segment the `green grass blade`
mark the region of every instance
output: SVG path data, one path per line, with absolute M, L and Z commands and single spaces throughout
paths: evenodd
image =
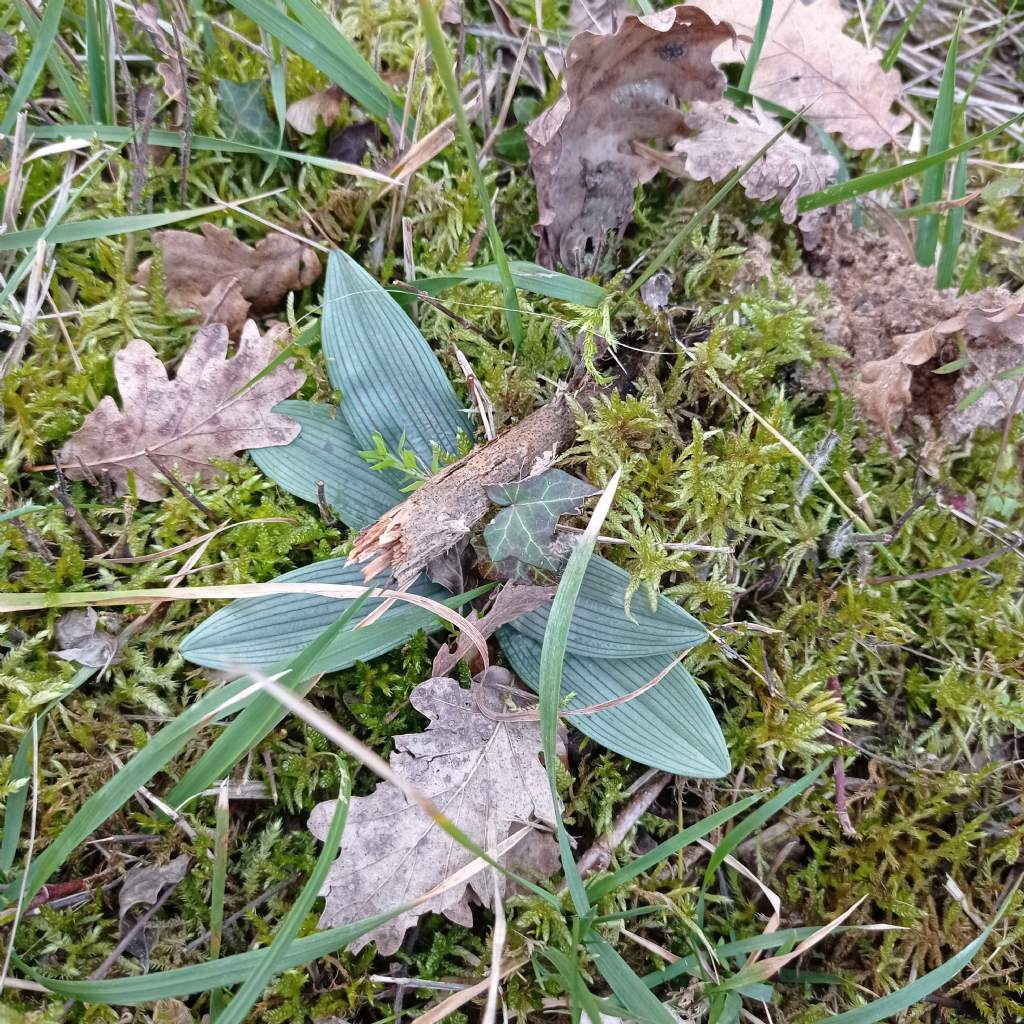
M 590 910 L 589 900 L 574 858 L 569 838 L 562 819 L 556 781 L 558 712 L 561 698 L 562 669 L 573 614 L 589 561 L 595 549 L 597 536 L 611 505 L 620 475 L 620 470 L 613 475 L 595 509 L 587 528 L 569 558 L 551 607 L 543 641 L 540 670 L 539 707 L 544 761 L 555 810 L 557 837 L 566 881 L 578 915 L 585 916 Z
M 351 777 L 342 765 L 342 785 L 326 838 L 310 876 L 285 918 L 260 963 L 249 975 L 219 1020 L 219 1024 L 242 1024 L 253 1005 L 274 976 L 281 971 L 289 950 L 321 890 L 329 872 L 337 857 L 347 818 L 351 792 Z
M 933 120 L 927 155 L 940 153 L 949 150 L 954 116 L 955 90 L 960 24 L 958 20 L 948 49 Z M 936 213 L 921 219 L 918 225 L 915 247 L 915 258 L 921 266 L 930 266 L 934 263 L 939 229 L 939 218 Z M 921 203 L 932 203 L 942 199 L 945 176 L 945 160 L 928 168 L 923 177 L 920 198 Z
M 141 231 L 147 231 L 167 225 L 223 211 L 224 207 L 219 205 L 210 205 L 189 210 L 119 217 L 101 218 L 67 223 L 45 228 L 23 230 L 0 235 L 0 252 L 4 252 L 33 247 L 41 240 L 56 244 L 81 241 Z
M 85 0 L 86 51 L 86 63 L 91 111 L 94 120 L 105 123 L 112 120 L 113 112 L 111 82 L 109 72 L 111 66 L 109 48 L 109 37 L 107 19 L 107 10 L 105 0 Z
M 300 16 L 299 22 L 287 16 L 266 0 L 229 0 L 233 7 L 264 29 L 287 48 L 305 59 L 348 93 L 371 114 L 383 120 L 400 112 L 392 92 L 354 47 L 341 34 L 333 23 L 319 11 L 295 0 L 289 0 L 288 6 Z
M 72 116 L 82 121 L 90 119 L 88 106 L 76 83 L 74 76 L 67 66 L 59 47 L 51 45 L 45 61 Z M 32 8 L 22 0 L 15 0 L 26 31 L 30 37 L 36 40 L 40 32 L 41 20 Z
M 264 159 L 274 157 L 366 178 L 388 184 L 394 184 L 392 179 L 371 170 L 324 157 L 290 150 L 281 150 L 213 137 L 194 135 L 190 138 L 191 150 L 254 155 Z M 134 139 L 133 129 L 114 125 L 82 123 L 78 124 L 40 126 L 29 129 L 28 136 L 35 139 L 60 139 L 75 138 L 90 139 L 113 144 L 126 144 Z M 150 144 L 180 149 L 184 143 L 180 133 L 161 129 L 152 129 L 148 137 Z
M 525 261 L 509 261 L 509 268 L 514 284 L 521 290 L 591 308 L 598 308 L 607 297 L 607 291 L 598 284 Z M 486 282 L 501 285 L 502 281 L 498 265 L 492 263 L 460 270 L 447 275 L 430 278 L 419 278 L 413 283 L 413 287 L 432 295 L 437 295 L 464 282 Z M 392 294 L 405 296 L 411 304 L 415 297 L 411 293 L 399 288 L 388 289 Z
M 860 1007 L 829 1017 L 836 1024 L 870 1024 L 894 1016 L 933 993 L 948 982 L 967 966 L 984 944 L 1009 907 L 1013 892 L 1011 892 L 991 922 L 979 936 L 946 962 L 905 987 Z M 1019 876 L 1014 893 L 1021 880 Z
M 893 168 L 864 175 L 832 186 L 800 198 L 797 203 L 797 212 L 802 213 L 830 206 L 889 186 L 922 173 L 932 167 L 943 164 L 953 157 L 969 152 L 990 139 L 994 138 L 1023 118 L 1024 114 L 1017 114 L 991 129 L 948 149 Z
M 724 861 L 727 856 L 731 855 L 740 844 L 763 825 L 780 810 L 807 790 L 819 778 L 830 764 L 826 761 L 780 791 L 726 834 L 716 847 L 710 858 L 705 872 L 704 883 L 705 889 L 710 883 L 716 870 Z
M 586 887 L 590 900 L 596 902 L 613 892 L 621 886 L 697 840 L 742 812 L 762 797 L 758 794 L 754 794 L 700 820 L 613 873 L 597 878 Z
M 908 33 L 923 9 L 926 0 L 918 0 L 912 11 L 901 23 L 896 35 L 893 39 L 882 58 L 881 65 L 884 71 L 890 71 L 895 64 Z
M 0 843 L 0 874 L 4 874 L 13 867 L 27 803 L 29 788 L 26 784 L 8 797 L 5 806 Z M 31 773 L 32 731 L 29 725 L 15 752 L 7 775 L 10 780 L 28 778 Z M 41 732 L 50 711 L 96 673 L 97 669 L 84 666 L 72 677 L 62 695 L 49 703 L 37 714 L 38 732 Z
M 502 240 L 494 218 L 490 193 L 483 175 L 479 156 L 468 121 L 438 15 L 430 0 L 419 0 L 421 19 L 433 54 L 435 65 L 444 85 L 467 157 L 481 204 L 493 258 L 498 269 L 503 292 L 505 317 L 514 346 L 518 347 L 523 338 L 522 320 L 515 286 Z
M 226 786 L 222 786 L 215 806 L 215 841 L 211 883 L 210 928 L 209 956 L 211 960 L 219 959 L 223 935 L 224 905 L 227 875 L 227 866 L 230 837 L 230 807 Z M 210 996 L 210 1024 L 216 1024 L 223 1009 L 226 994 L 222 988 L 213 989 Z
M 592 932 L 587 938 L 586 945 L 594 957 L 594 964 L 608 983 L 617 999 L 630 1013 L 632 1020 L 646 1024 L 678 1024 L 677 1020 L 619 954 L 605 939 Z
M 955 206 L 948 211 L 943 230 L 942 243 L 936 278 L 936 288 L 944 289 L 952 286 L 961 242 L 966 211 L 965 206 Z M 957 159 L 953 177 L 951 199 L 957 200 L 965 197 L 968 175 L 968 155 L 962 152 Z
M 267 694 L 260 692 L 234 720 L 167 796 L 167 801 L 173 806 L 181 806 L 227 773 L 287 715 L 286 709 Z M 369 588 L 360 597 L 348 603 L 343 613 L 300 653 L 287 663 L 285 674 L 279 680 L 282 686 L 304 694 L 304 684 L 310 681 L 311 670 L 321 656 L 347 627 L 365 603 L 370 593 Z M 267 673 L 275 676 L 282 665 Z
M 10 134 L 21 111 L 30 97 L 43 67 L 52 51 L 56 51 L 55 41 L 64 7 L 64 0 L 49 0 L 46 6 L 44 15 L 34 35 L 33 45 L 16 87 L 0 124 L 0 134 Z M 26 28 L 31 32 L 27 16 L 24 15 Z
M 749 91 L 752 79 L 758 63 L 773 11 L 773 0 L 761 0 L 759 16 L 756 24 L 752 42 L 739 82 L 739 89 L 743 91 Z
M 112 1005 L 133 1005 L 165 998 L 181 998 L 222 986 L 226 987 L 243 983 L 260 964 L 268 949 L 258 949 L 191 966 L 127 978 L 93 981 L 69 981 L 43 975 L 27 965 L 15 954 L 14 961 L 27 976 L 56 994 L 85 1003 Z M 278 964 L 278 970 L 283 971 L 304 965 L 320 957 L 331 955 L 367 932 L 412 909 L 412 904 L 404 906 L 346 925 L 319 932 L 292 942 Z

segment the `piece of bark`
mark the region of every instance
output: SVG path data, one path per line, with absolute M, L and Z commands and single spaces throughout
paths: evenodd
M 493 507 L 486 493 L 486 486 L 511 482 L 541 473 L 572 443 L 576 432 L 575 416 L 566 398 L 561 395 L 491 441 L 473 450 L 463 458 L 430 478 L 417 490 L 358 536 L 349 557 L 350 563 L 367 563 L 362 570 L 367 581 L 388 569 L 399 587 L 410 584 L 428 563 L 455 545 Z

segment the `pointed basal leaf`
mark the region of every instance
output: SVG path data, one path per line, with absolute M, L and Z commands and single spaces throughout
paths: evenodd
M 375 471 L 358 453 L 359 448 L 348 425 L 338 412 L 326 405 L 299 401 L 284 401 L 273 410 L 300 425 L 300 435 L 287 445 L 249 450 L 249 454 L 263 472 L 289 493 L 312 503 L 317 502 L 317 481 L 323 480 L 326 501 L 344 523 L 354 529 L 363 529 L 405 498 L 384 472 Z
M 285 594 L 235 601 L 210 616 L 185 639 L 180 649 L 182 656 L 197 664 L 224 670 L 265 668 L 300 652 L 341 615 L 347 605 L 347 600 L 301 594 Z M 394 648 L 422 628 L 429 631 L 441 626 L 433 613 L 399 602 L 376 622 L 364 628 L 345 631 L 311 670 L 311 674 L 340 670 L 360 661 L 368 661 Z M 322 561 L 284 574 L 274 582 L 307 582 L 356 585 L 364 584 L 360 568 L 347 565 L 345 557 Z M 413 585 L 413 592 L 441 600 L 451 596 L 436 585 L 424 582 Z M 369 614 L 381 601 L 371 597 L 363 606 L 363 614 Z
M 336 251 L 329 256 L 323 304 L 321 335 L 330 380 L 342 393 L 341 411 L 363 451 L 372 447 L 373 435 L 379 432 L 390 451 L 399 452 L 403 436 L 427 469 L 432 465 L 432 442 L 449 452 L 458 452 L 460 432 L 471 436 L 471 428 L 454 391 L 433 351 L 407 315 L 382 286 L 344 252 Z
M 574 611 L 567 643 L 568 653 L 611 659 L 623 659 L 676 653 L 704 642 L 708 633 L 698 621 L 669 599 L 659 595 L 655 610 L 651 611 L 646 594 L 636 594 L 631 602 L 630 617 L 626 616 L 624 606 L 629 577 L 625 571 L 603 558 L 594 555 L 589 563 Z M 516 620 L 512 628 L 540 643 L 543 639 L 549 613 L 549 607 L 543 607 Z
M 504 507 L 484 530 L 484 537 L 491 560 L 497 563 L 509 558 L 545 569 L 555 569 L 560 561 L 550 551 L 557 522 L 561 515 L 576 512 L 585 498 L 596 493 L 592 486 L 559 469 L 553 469 L 521 482 L 490 486 L 485 489 L 490 501 Z
M 675 666 L 657 685 L 629 701 L 600 712 L 566 718 L 567 723 L 606 748 L 643 764 L 680 775 L 701 778 L 719 778 L 730 771 L 729 755 L 719 725 L 703 694 L 683 666 Z M 565 705 L 568 710 L 587 707 L 625 695 L 643 686 L 663 671 L 670 660 L 668 656 L 615 660 L 588 658 L 567 654 L 562 669 L 562 696 L 572 695 Z M 538 692 L 541 645 L 509 626 L 498 631 L 500 645 L 514 671 L 532 689 Z

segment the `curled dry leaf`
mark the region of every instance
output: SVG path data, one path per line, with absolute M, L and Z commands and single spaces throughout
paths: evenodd
M 286 119 L 288 124 L 303 135 L 313 135 L 317 130 L 319 120 L 328 128 L 332 125 L 340 113 L 342 101 L 346 94 L 339 86 L 333 84 L 322 90 L 319 90 L 289 104 L 286 110 Z
M 232 337 L 237 337 L 248 316 L 269 314 L 280 308 L 288 292 L 308 287 L 320 276 L 322 268 L 315 252 L 295 239 L 275 232 L 268 235 L 252 247 L 238 240 L 231 231 L 212 224 L 203 224 L 201 236 L 187 231 L 170 230 L 154 232 L 153 243 L 161 250 L 163 279 L 167 301 L 173 308 L 197 310 L 204 322 L 225 323 Z M 147 260 L 140 266 L 137 280 L 148 285 L 153 261 Z
M 643 17 L 628 16 L 614 35 L 579 34 L 571 43 L 566 56 L 565 95 L 528 126 L 527 133 L 539 203 L 538 261 L 552 267 L 558 261 L 575 272 L 588 272 L 596 263 L 610 234 L 618 236 L 631 221 L 635 186 L 653 177 L 659 166 L 633 150 L 630 143 L 681 134 L 687 131 L 678 101 L 717 100 L 722 94 L 726 78 L 711 60 L 713 52 L 734 37 L 729 25 L 718 24 L 695 6 L 681 6 Z
M 808 257 L 812 275 L 828 283 L 830 302 L 818 318 L 826 339 L 847 351 L 836 365 L 842 385 L 858 399 L 868 419 L 891 433 L 902 425 L 922 431 L 927 441 L 953 443 L 970 435 L 978 427 L 999 425 L 1008 413 L 1017 381 L 998 376 L 1024 363 L 1024 300 L 1000 288 L 962 296 L 932 288 L 932 269 L 920 267 L 897 241 L 865 230 L 853 231 L 848 212 L 834 212 L 824 223 L 824 243 Z M 835 383 L 825 370 L 813 370 L 805 381 L 814 390 L 831 391 Z M 962 342 L 967 352 L 959 369 L 937 375 L 935 369 L 958 359 Z M 986 388 L 978 401 L 959 407 L 982 386 Z M 809 281 L 808 294 L 817 291 L 817 281 Z
M 533 820 L 552 825 L 555 813 L 541 758 L 541 741 L 538 723 L 518 720 L 496 720 L 481 713 L 471 691 L 463 689 L 454 678 L 437 677 L 420 684 L 411 692 L 411 703 L 430 720 L 425 732 L 397 736 L 390 766 L 426 794 L 448 819 L 484 849 L 492 840 L 499 845 Z M 343 848 L 322 890 L 326 902 L 320 925 L 324 928 L 340 925 L 402 905 L 425 895 L 476 858 L 437 825 L 395 785 L 381 781 L 370 796 L 352 798 Z M 422 912 L 439 912 L 460 925 L 472 926 L 471 892 L 488 904 L 494 892 L 494 873 L 484 869 L 356 940 L 350 948 L 357 950 L 374 940 L 382 956 L 396 953 L 404 934 Z M 504 858 L 511 864 L 521 846 L 531 843 L 528 860 L 550 873 L 557 863 L 557 847 L 549 835 L 536 835 L 513 848 Z M 322 840 L 326 837 L 336 801 L 317 804 L 309 820 L 310 831 Z M 477 699 L 494 712 L 505 710 L 497 687 L 477 686 Z
M 101 668 L 118 661 L 116 638 L 104 630 L 99 623 L 98 614 L 94 608 L 66 612 L 55 623 L 55 638 L 61 649 L 54 652 L 56 657 L 90 667 Z
M 850 147 L 859 149 L 880 147 L 891 142 L 910 121 L 909 115 L 892 113 L 892 107 L 901 96 L 902 84 L 898 71 L 882 71 L 879 51 L 866 48 L 843 32 L 849 16 L 837 0 L 776 0 L 751 87 L 751 93 L 794 111 L 802 110 L 826 131 L 838 133 Z M 741 38 L 724 44 L 715 55 L 718 62 L 744 62 L 761 12 L 761 0 L 694 0 L 710 17 L 729 22 Z
M 136 338 L 114 356 L 114 370 L 124 409 L 119 409 L 112 396 L 104 397 L 60 452 L 69 479 L 88 479 L 104 473 L 112 480 L 118 494 L 129 493 L 129 472 L 134 473 L 136 493 L 144 500 L 157 500 L 165 494 L 167 486 L 156 478 L 163 470 L 179 470 L 187 479 L 195 475 L 208 482 L 217 476 L 211 460 L 226 458 L 240 449 L 288 444 L 300 431 L 295 422 L 271 411 L 276 403 L 290 396 L 304 381 L 305 375 L 286 362 L 244 391 L 245 385 L 271 362 L 288 330 L 280 325 L 262 335 L 252 321 L 246 324 L 236 353 L 228 359 L 228 330 L 219 323 L 198 330 L 172 381 L 150 345 Z
M 661 156 L 662 164 L 670 172 L 695 180 L 709 178 L 717 184 L 744 165 L 780 131 L 781 124 L 766 115 L 758 104 L 750 114 L 726 102 L 713 103 L 695 103 L 685 116 L 686 124 L 695 135 L 675 143 L 674 151 L 681 156 Z M 767 201 L 779 199 L 782 218 L 789 224 L 797 221 L 797 200 L 802 196 L 820 190 L 833 181 L 838 170 L 838 162 L 830 155 L 816 152 L 808 145 L 786 134 L 777 139 L 740 181 L 751 199 Z M 799 225 L 810 248 L 819 240 L 823 211 L 814 211 L 799 217 Z
M 474 623 L 485 638 L 491 637 L 499 628 L 553 600 L 555 588 L 524 584 L 509 583 L 499 590 L 489 610 Z M 442 645 L 435 656 L 432 667 L 435 676 L 447 676 L 458 663 L 475 650 L 471 640 L 462 635 L 453 649 L 450 642 Z
M 119 896 L 119 917 L 121 934 L 125 935 L 145 910 L 154 905 L 168 887 L 176 887 L 184 878 L 188 870 L 190 859 L 187 855 L 182 855 L 162 865 L 137 865 L 126 872 Z M 148 970 L 151 942 L 148 928 L 144 928 L 129 944 L 128 949 L 143 965 L 144 970 Z
M 572 0 L 570 5 L 569 20 L 572 30 L 576 33 L 587 31 L 602 34 L 612 33 L 616 31 L 626 15 L 631 13 L 629 6 L 620 0 Z
M 135 8 L 135 20 L 138 26 L 144 30 L 164 59 L 156 63 L 156 69 L 161 78 L 165 95 L 174 105 L 173 123 L 178 126 L 183 122 L 184 98 L 186 85 L 177 48 L 171 35 L 163 27 L 157 7 L 149 3 L 143 3 Z

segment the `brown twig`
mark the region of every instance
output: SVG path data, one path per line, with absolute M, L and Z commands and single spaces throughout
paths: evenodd
M 169 485 L 184 497 L 199 511 L 205 516 L 214 521 L 216 520 L 214 513 L 198 499 L 193 492 L 178 480 L 176 476 L 161 463 L 151 452 L 147 451 L 145 455 L 166 480 Z
M 613 852 L 622 843 L 629 832 L 654 802 L 672 778 L 670 774 L 662 772 L 657 775 L 634 795 L 616 817 L 607 832 L 596 841 L 582 856 L 576 863 L 580 874 L 585 875 L 606 869 L 610 863 Z
M 845 766 L 842 754 L 838 754 L 834 760 L 834 771 L 836 795 L 836 807 L 837 815 L 843 834 L 849 838 L 856 838 L 858 834 L 851 821 L 847 805 Z M 834 675 L 829 677 L 828 682 L 829 687 L 836 699 L 845 707 L 845 704 L 838 677 Z M 842 726 L 837 720 L 834 724 L 833 744 L 838 746 L 842 744 L 844 731 Z
M 325 481 L 321 480 L 317 480 L 316 485 L 317 503 L 321 518 L 324 524 L 331 528 L 338 528 L 342 525 L 330 508 L 326 499 L 325 488 Z
M 77 526 L 93 550 L 94 555 L 106 551 L 106 546 L 97 533 L 74 504 L 68 493 L 66 479 L 61 465 L 59 456 L 54 454 L 57 482 L 48 488 L 64 509 L 66 518 Z
M 954 565 L 937 568 L 904 575 L 895 575 L 876 577 L 868 577 L 866 583 L 871 585 L 895 582 L 903 582 L 930 579 L 984 566 L 1014 549 L 1015 544 L 1009 543 L 995 551 L 974 559 L 966 559 Z

